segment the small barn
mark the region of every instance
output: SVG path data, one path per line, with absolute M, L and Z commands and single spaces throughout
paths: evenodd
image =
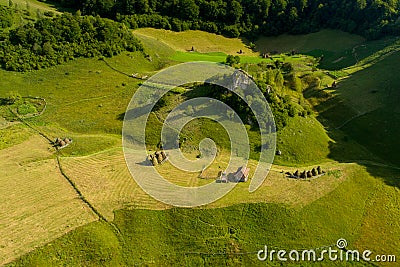
M 219 182 L 223 183 L 227 183 L 229 182 L 227 174 L 225 171 L 221 171 L 223 172 L 220 172 L 219 177 Z
M 247 182 L 249 174 L 250 168 L 244 167 L 246 166 L 242 166 L 238 168 L 238 169 L 234 175 L 235 181 L 240 182 Z

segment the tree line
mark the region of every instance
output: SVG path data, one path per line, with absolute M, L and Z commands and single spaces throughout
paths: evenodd
M 29 71 L 52 66 L 63 63 L 78 57 L 88 57 L 86 58 L 101 56 L 110 57 L 118 54 L 124 51 L 131 51 L 144 50 L 139 40 L 135 38 L 126 26 L 117 22 L 97 16 L 81 16 L 79 13 L 75 15 L 65 13 L 54 18 L 42 18 L 33 23 L 29 23 L 11 30 L 5 35 L 0 43 L 0 66 L 6 70 L 17 71 Z
M 396 35 L 400 34 L 399 1 L 394 0 L 263 0 L 162 0 L 54 0 L 53 1 L 82 11 L 83 14 L 103 16 L 125 22 L 131 27 L 154 27 L 181 31 L 189 29 L 198 29 L 235 37 L 242 35 L 254 38 L 260 34 L 269 35 L 277 35 L 286 32 L 296 34 L 313 32 L 323 28 L 332 28 L 363 35 L 368 38 L 373 39 L 389 34 Z

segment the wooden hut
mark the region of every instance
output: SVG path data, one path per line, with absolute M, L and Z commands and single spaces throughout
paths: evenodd
M 227 183 L 229 182 L 227 174 L 225 171 L 221 171 L 219 174 L 219 182 L 223 183 Z
M 249 174 L 250 168 L 244 167 L 246 166 L 242 166 L 238 168 L 238 169 L 234 175 L 235 181 L 240 182 L 247 182 Z

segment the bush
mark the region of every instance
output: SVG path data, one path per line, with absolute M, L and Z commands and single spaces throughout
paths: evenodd
M 18 114 L 23 115 L 32 114 L 37 113 L 37 110 L 35 106 L 29 103 L 25 103 L 25 104 L 20 105 L 17 110 Z
M 237 26 L 235 25 L 228 25 L 223 28 L 223 34 L 227 36 L 227 37 L 236 38 L 240 36 L 240 32 Z
M 228 55 L 226 58 L 226 64 L 230 66 L 232 66 L 236 64 L 239 64 L 240 62 L 240 57 L 238 56 Z
M 288 110 L 288 114 L 290 117 L 294 117 L 299 114 L 298 110 L 294 104 L 289 104 Z
M 319 78 L 311 74 L 307 75 L 302 78 L 303 83 L 305 84 L 306 88 L 313 89 L 318 89 L 320 85 L 321 81 Z
M 45 11 L 43 14 L 48 17 L 54 17 L 54 15 L 55 15 L 53 11 Z

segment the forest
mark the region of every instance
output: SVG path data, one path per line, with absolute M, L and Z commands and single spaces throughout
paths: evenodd
M 266 35 L 277 35 L 285 32 L 295 34 L 314 32 L 324 28 L 332 28 L 362 35 L 369 39 L 376 39 L 386 35 L 398 35 L 400 21 L 398 12 L 399 0 L 231 0 L 216 0 L 212 1 L 200 0 L 121 0 L 117 1 L 109 0 L 52 0 L 60 4 L 78 10 L 87 15 L 98 15 L 124 22 L 131 28 L 142 27 L 154 27 L 181 31 L 189 29 L 198 29 L 210 32 L 222 34 L 231 37 L 245 36 L 251 39 L 261 34 Z
M 0 43 L 0 64 L 2 68 L 12 71 L 26 71 L 44 68 L 60 64 L 78 57 L 110 57 L 118 54 L 123 51 L 132 51 L 143 50 L 141 43 L 137 40 L 125 26 L 121 24 L 108 19 L 90 16 L 81 16 L 78 11 L 76 15 L 65 13 L 54 18 L 43 18 L 39 19 L 33 23 L 29 23 L 11 30 L 3 36 L 3 40 Z M 7 20 L 3 20 L 5 25 L 8 26 Z M 7 14 L 7 12 L 3 8 L 3 13 Z

